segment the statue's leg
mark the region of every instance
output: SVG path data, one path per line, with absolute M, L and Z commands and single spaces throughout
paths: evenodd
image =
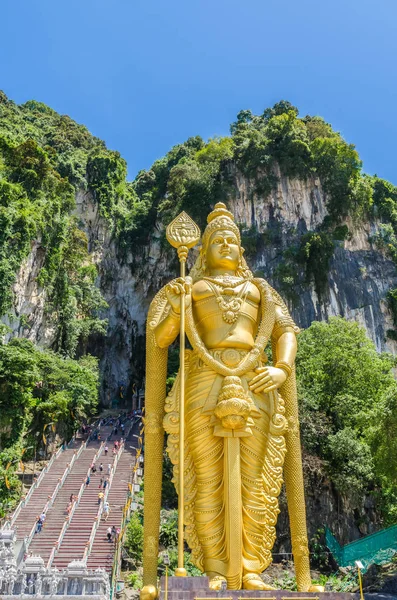
M 186 388 L 186 431 L 195 472 L 196 482 L 196 491 L 194 501 L 194 516 L 196 532 L 204 555 L 204 569 L 210 578 L 215 580 L 212 587 L 219 587 L 226 574 L 227 558 L 224 525 L 224 494 L 223 469 L 224 447 L 223 439 L 213 435 L 213 427 L 211 423 L 211 414 L 203 414 L 203 407 L 211 390 L 216 375 L 208 369 L 202 369 L 195 371 L 191 369 Z
M 275 528 L 279 511 L 278 500 L 282 482 L 282 469 L 285 451 L 285 441 L 283 436 L 275 436 L 270 431 L 270 421 L 269 414 L 265 411 L 270 407 L 270 402 L 264 402 L 264 397 L 255 397 L 256 404 L 260 410 L 260 417 L 254 419 L 255 423 L 252 429 L 253 435 L 241 438 L 241 468 L 243 511 L 243 585 L 245 589 L 269 589 L 260 577 L 260 573 L 269 566 L 272 560 L 271 552 L 275 539 Z

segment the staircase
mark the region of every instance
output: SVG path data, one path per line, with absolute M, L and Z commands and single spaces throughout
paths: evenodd
M 37 518 L 42 512 L 47 502 L 52 495 L 67 466 L 72 460 L 74 455 L 80 447 L 81 439 L 74 442 L 55 459 L 49 470 L 44 476 L 38 487 L 34 491 L 24 507 L 20 511 L 13 527 L 16 531 L 17 539 L 21 540 L 29 535 Z
M 59 569 L 65 568 L 72 559 L 82 559 L 87 546 L 89 542 L 93 524 L 97 516 L 99 507 L 98 500 L 100 473 L 97 471 L 95 475 L 91 477 L 91 483 L 85 490 L 79 503 L 53 562 L 53 565 Z M 117 484 L 118 480 L 128 479 L 130 474 L 131 455 L 129 454 L 130 459 L 125 460 L 123 451 L 118 464 L 109 493 L 111 495 L 113 487 Z M 112 452 L 113 443 L 109 441 L 109 454 L 106 458 L 103 453 L 98 462 L 103 462 L 105 478 L 107 476 L 108 464 L 113 466 L 114 458 Z M 110 434 L 113 427 L 103 429 L 103 438 Z M 122 504 L 124 505 L 128 487 L 125 482 L 123 497 Z M 126 471 L 119 469 L 120 465 L 128 467 Z
M 47 512 L 45 522 L 41 532 L 36 533 L 28 549 L 34 554 L 39 554 L 44 560 L 46 565 L 54 545 L 58 538 L 67 516 L 66 510 L 71 494 L 77 496 L 81 486 L 86 478 L 87 472 L 101 444 L 97 441 L 90 443 L 75 462 L 62 487 L 58 493 L 53 505 Z M 93 483 L 94 477 L 91 477 L 90 487 Z
M 124 451 L 120 457 L 107 500 L 110 505 L 110 515 L 106 522 L 103 514 L 100 522 L 88 560 L 87 567 L 95 569 L 102 566 L 110 574 L 112 567 L 115 548 L 115 544 L 108 542 L 106 533 L 109 526 L 119 528 L 121 523 L 128 492 L 128 484 L 131 480 L 132 470 L 131 470 L 135 460 L 136 439 L 131 432 L 126 441 Z
M 105 568 L 110 575 L 112 569 L 116 543 L 107 541 L 106 531 L 109 526 L 121 527 L 124 507 L 129 493 L 128 483 L 132 481 L 132 468 L 137 443 L 136 434 L 138 427 L 133 427 L 130 431 L 119 456 L 107 497 L 110 507 L 110 513 L 107 523 L 103 514 L 97 529 L 94 525 L 98 514 L 98 496 L 101 478 L 107 478 L 109 464 L 113 467 L 114 458 L 113 451 L 114 439 L 120 439 L 122 434 L 120 427 L 117 437 L 105 442 L 115 426 L 110 425 L 100 428 L 101 441 L 94 440 L 81 447 L 82 440 L 75 440 L 49 464 L 48 471 L 44 473 L 38 486 L 32 491 L 29 499 L 16 516 L 13 526 L 17 532 L 17 538 L 21 540 L 29 538 L 30 543 L 28 549 L 29 554 L 41 556 L 47 566 L 55 567 L 60 570 L 66 568 L 72 560 L 86 560 L 89 569 Z M 41 532 L 29 537 L 34 530 L 37 518 L 46 506 L 46 519 Z M 90 467 L 94 459 L 97 469 L 96 474 L 90 474 L 90 485 L 84 485 Z M 71 495 L 80 497 L 74 505 L 70 515 L 66 514 Z M 109 454 L 105 456 L 104 447 L 109 445 Z M 101 461 L 103 465 L 103 472 L 98 471 Z M 63 485 L 59 484 L 64 474 Z M 69 472 L 64 472 L 70 464 Z M 126 430 L 131 425 L 129 421 Z M 52 496 L 52 502 L 48 503 Z

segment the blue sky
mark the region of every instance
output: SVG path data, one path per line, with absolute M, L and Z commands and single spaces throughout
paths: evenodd
M 194 135 L 208 137 L 228 134 L 229 126 L 240 109 L 249 108 L 258 114 L 282 98 L 300 107 L 300 114 L 320 114 L 356 146 L 364 163 L 364 170 L 397 183 L 397 72 L 397 1 L 391 0 L 153 0 L 3 0 L 1 11 L 0 64 L 0 86 L 10 98 L 19 103 L 34 98 L 86 125 L 92 133 L 105 140 L 109 147 L 120 151 L 127 160 L 131 179 L 141 168 L 147 168 L 174 145 Z

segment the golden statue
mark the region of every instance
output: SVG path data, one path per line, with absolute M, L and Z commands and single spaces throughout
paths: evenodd
M 225 580 L 229 589 L 268 590 L 260 575 L 271 563 L 277 517 L 279 512 L 278 498 L 284 476 L 286 487 L 295 570 L 299 591 L 314 591 L 310 577 L 295 375 L 296 336 L 298 330 L 281 298 L 265 280 L 253 276 L 244 259 L 239 230 L 224 203 L 218 203 L 208 217 L 208 223 L 202 238 L 202 248 L 189 277 L 181 277 L 172 281 L 157 293 L 150 307 L 147 328 L 147 377 L 145 411 L 144 587 L 142 597 L 152 597 L 157 578 L 157 570 L 162 461 L 164 430 L 168 433 L 167 450 L 173 463 L 176 489 L 180 489 L 180 481 L 184 481 L 182 511 L 185 528 L 185 538 L 192 552 L 192 561 L 210 578 L 210 587 L 217 591 Z M 193 350 L 186 350 L 181 368 L 171 392 L 166 396 L 167 349 L 186 325 L 187 335 Z M 175 227 L 179 257 L 184 261 L 197 236 L 194 222 L 184 212 L 171 224 Z M 184 400 L 182 475 L 179 471 L 180 459 L 179 445 L 181 388 Z M 264 349 L 270 340 L 272 344 L 273 367 L 268 365 Z M 181 322 L 181 305 L 185 307 Z

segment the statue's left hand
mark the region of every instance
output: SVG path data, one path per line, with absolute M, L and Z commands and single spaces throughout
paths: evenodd
M 251 381 L 249 385 L 251 391 L 257 393 L 268 393 L 274 390 L 279 388 L 286 380 L 287 376 L 284 370 L 270 366 L 265 367 L 260 367 L 255 370 L 256 373 L 258 373 Z

